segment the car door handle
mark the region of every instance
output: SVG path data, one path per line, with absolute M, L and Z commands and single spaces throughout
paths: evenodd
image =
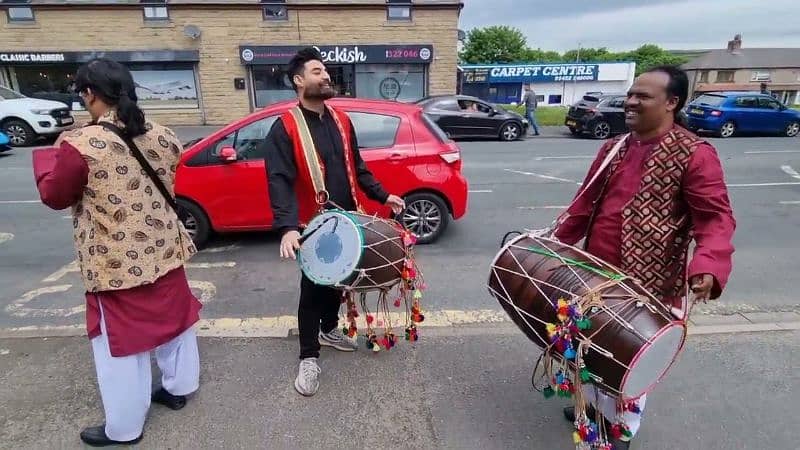
M 389 156 L 389 160 L 392 161 L 398 161 L 402 160 L 406 158 L 406 155 L 398 153 L 393 153 Z

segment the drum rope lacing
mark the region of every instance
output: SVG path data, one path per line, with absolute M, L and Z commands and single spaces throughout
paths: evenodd
M 623 282 L 631 278 L 616 268 L 580 250 L 581 254 L 589 259 L 592 264 L 564 257 L 549 247 L 539 236 L 527 235 L 537 241 L 541 248 L 504 243 L 510 233 L 503 237 L 504 247 L 503 252 L 511 257 L 520 271 L 492 265 L 493 276 L 498 277 L 500 271 L 525 278 L 558 313 L 553 297 L 545 293 L 542 286 L 569 297 L 569 303 L 591 320 L 597 313 L 591 312 L 600 308 L 613 319 L 592 328 L 591 333 L 578 332 L 574 335 L 577 345 L 573 363 L 556 351 L 555 342 L 548 342 L 538 333 L 529 318 L 543 326 L 555 326 L 523 310 L 514 303 L 505 285 L 501 283 L 502 293 L 488 285 L 491 292 L 517 312 L 524 323 L 543 344 L 544 350 L 538 360 L 532 376 L 533 387 L 547 396 L 555 392 L 550 384 L 542 390 L 537 387 L 536 374 L 540 366 L 544 366 L 542 377 L 553 383 L 560 382 L 574 396 L 576 417 L 574 439 L 578 448 L 610 448 L 606 423 L 598 407 L 595 422 L 591 422 L 587 416 L 582 383 L 591 381 L 619 397 L 617 423 L 612 426 L 615 439 L 621 436 L 631 437 L 620 416 L 628 406 L 622 402 L 622 392 L 604 383 L 601 377 L 591 373 L 586 368 L 583 357 L 591 350 L 598 352 L 630 371 L 630 367 L 615 358 L 613 353 L 593 343 L 592 339 L 606 327 L 613 323 L 618 323 L 650 345 L 653 341 L 640 334 L 623 316 L 632 308 L 645 307 L 664 318 L 671 319 L 663 311 L 652 304 L 657 299 L 647 292 L 639 293 Z M 558 259 L 587 290 L 581 295 L 529 275 L 517 255 L 512 249 L 522 252 L 530 252 Z M 602 292 L 612 287 L 622 288 L 631 298 L 624 297 L 614 305 L 606 305 Z M 592 288 L 580 275 L 578 269 L 590 272 L 608 279 Z M 564 375 L 570 371 L 575 374 L 572 381 Z M 561 367 L 556 373 L 552 367 L 557 363 Z M 612 270 L 604 270 L 604 266 Z

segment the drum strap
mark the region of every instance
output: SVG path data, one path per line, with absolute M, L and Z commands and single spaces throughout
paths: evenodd
M 299 106 L 289 109 L 296 122 L 303 152 L 310 174 L 317 202 L 323 205 L 328 199 L 328 194 L 325 187 L 324 176 L 324 165 L 320 159 L 304 116 Z

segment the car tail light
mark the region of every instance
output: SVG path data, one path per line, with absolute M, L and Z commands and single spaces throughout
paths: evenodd
M 722 112 L 718 110 L 714 110 L 710 112 L 710 114 L 711 116 L 718 117 L 722 115 Z
M 443 160 L 449 164 L 451 164 L 455 163 L 461 159 L 460 152 L 456 151 L 458 152 L 452 152 L 442 153 L 439 155 Z

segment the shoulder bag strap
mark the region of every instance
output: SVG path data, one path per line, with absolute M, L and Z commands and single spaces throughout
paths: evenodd
M 123 140 L 129 147 L 133 155 L 137 160 L 168 203 L 177 214 L 179 210 L 175 200 L 168 190 L 159 176 L 146 159 L 134 142 L 125 132 L 115 125 L 109 122 L 99 122 L 98 124 L 108 129 L 113 132 Z

